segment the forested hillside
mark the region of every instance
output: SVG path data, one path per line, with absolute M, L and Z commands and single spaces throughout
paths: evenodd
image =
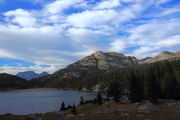
M 28 83 L 29 82 L 24 79 L 17 77 L 17 76 L 4 73 L 3 73 L 1 74 L 0 75 L 0 90 L 16 89 L 23 89 L 33 87 Z
M 123 94 L 129 94 L 132 98 L 139 95 L 139 99 L 148 99 L 153 97 L 154 99 L 159 98 L 168 98 L 179 99 L 180 97 L 180 60 L 176 59 L 177 60 L 170 61 L 168 60 L 149 64 L 145 64 L 137 65 L 117 70 L 109 72 L 100 70 L 97 70 L 92 72 L 86 73 L 85 71 L 84 76 L 78 77 L 71 77 L 71 79 L 67 79 L 65 78 L 61 79 L 61 81 L 52 80 L 34 81 L 34 85 L 38 83 L 39 87 L 47 87 L 66 88 L 70 88 L 82 90 L 83 89 L 89 90 L 106 91 L 112 84 L 113 86 L 113 82 L 118 82 L 120 87 Z M 133 101 L 137 101 L 136 99 Z

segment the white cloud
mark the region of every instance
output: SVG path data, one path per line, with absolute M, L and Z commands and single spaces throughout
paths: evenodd
M 17 10 L 5 12 L 7 13 L 3 14 L 7 17 L 6 20 L 11 23 L 11 22 L 14 23 L 18 24 L 23 27 L 32 27 L 36 25 L 37 25 L 36 17 L 35 19 L 32 14 L 29 12 L 22 9 L 17 9 Z
M 152 55 L 152 53 L 156 51 L 160 51 L 162 49 L 167 49 L 178 48 L 180 45 L 180 39 L 179 37 L 180 25 L 178 24 L 180 21 L 172 19 L 173 20 L 163 21 L 153 21 L 136 27 L 130 30 L 131 35 L 127 38 L 127 39 L 131 45 L 135 45 L 140 46 L 140 48 L 135 50 L 135 51 L 131 54 L 134 55 L 141 58 L 146 55 L 146 56 L 150 55 L 148 56 Z
M 45 6 L 45 11 L 51 14 L 57 14 L 62 12 L 70 7 L 71 7 L 77 4 L 82 2 L 82 0 L 56 0 L 56 1 Z
M 180 7 L 177 7 L 173 8 L 166 9 L 159 15 L 162 16 L 168 15 L 173 13 L 180 12 Z
M 118 13 L 116 11 L 112 10 L 108 10 L 88 11 L 88 10 L 81 13 L 74 14 L 68 17 L 67 20 L 69 23 L 76 27 L 91 27 L 107 23 L 107 22 L 112 21 L 118 16 Z
M 116 40 L 110 43 L 110 46 L 109 51 L 122 52 L 123 52 L 128 45 L 127 44 L 125 40 L 123 39 L 119 39 L 117 40 Z
M 13 66 L 3 65 L 5 66 L 0 66 L 0 72 L 3 73 L 10 73 L 15 75 L 16 73 L 17 75 L 17 70 L 19 72 L 30 71 L 34 71 L 38 73 L 41 73 L 43 69 L 43 71 L 48 71 L 46 72 L 52 73 L 58 69 L 54 66 L 48 67 L 42 67 L 37 65 L 33 66 L 23 67 L 24 66 L 11 67 Z
M 119 0 L 105 0 L 101 2 L 94 8 L 97 9 L 111 9 L 109 8 L 119 7 L 121 5 Z
M 170 0 L 152 0 L 148 1 L 144 0 L 103 0 L 94 4 L 89 4 L 89 1 L 85 0 L 56 0 L 49 3 L 43 0 L 31 0 L 31 2 L 38 3 L 43 3 L 41 10 L 30 10 L 20 9 L 4 12 L 5 17 L 4 19 L 5 23 L 0 24 L 0 57 L 15 58 L 31 62 L 37 65 L 28 67 L 18 66 L 19 67 L 4 66 L 0 69 L 12 73 L 25 70 L 35 70 L 36 72 L 44 71 L 44 69 L 51 72 L 59 69 L 73 62 L 98 50 L 105 51 L 125 52 L 129 48 L 138 47 L 131 51 L 128 51 L 130 55 L 134 55 L 140 58 L 142 57 L 155 55 L 159 51 L 162 49 L 170 49 L 172 50 L 180 47 L 179 34 L 180 30 L 179 19 L 169 15 L 173 13 L 179 12 L 179 7 L 169 8 L 170 9 L 164 8 L 160 5 L 168 2 Z M 156 13 L 160 16 L 152 15 L 150 19 L 146 19 L 148 15 L 141 14 L 152 7 L 152 6 L 160 10 Z M 68 11 L 70 8 L 78 9 L 78 12 Z M 49 65 L 50 67 L 45 68 L 40 67 L 40 65 Z M 160 18 L 166 16 L 168 18 Z M 66 12 L 70 12 L 67 15 Z

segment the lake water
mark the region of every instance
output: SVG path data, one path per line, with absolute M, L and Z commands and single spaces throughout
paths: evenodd
M 39 113 L 43 113 L 57 111 L 60 109 L 61 105 L 62 102 L 64 101 L 67 106 L 67 104 L 72 105 L 74 102 L 77 106 L 78 105 L 80 100 L 80 96 L 82 96 L 86 99 L 92 99 L 96 97 L 96 93 L 85 92 L 71 91 L 59 91 L 53 90 L 55 91 L 34 91 L 16 92 L 0 92 L 0 114 L 3 114 L 8 113 L 21 115 L 28 114 Z

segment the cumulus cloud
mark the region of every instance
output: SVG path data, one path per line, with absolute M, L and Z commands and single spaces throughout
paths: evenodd
M 26 70 L 35 70 L 36 72 L 45 71 L 53 72 L 73 62 L 98 50 L 105 51 L 125 52 L 129 55 L 133 55 L 139 58 L 156 55 L 161 49 L 174 50 L 179 48 L 180 44 L 179 36 L 180 28 L 180 22 L 178 17 L 170 16 L 173 12 L 174 15 L 180 11 L 178 6 L 167 8 L 163 8 L 162 4 L 167 4 L 170 0 L 148 0 L 150 1 L 142 0 L 104 0 L 93 3 L 93 0 L 90 1 L 86 0 L 54 0 L 50 2 L 46 2 L 43 0 L 31 0 L 34 4 L 43 3 L 41 10 L 28 10 L 20 8 L 13 10 L 7 11 L 3 13 L 3 21 L 0 25 L 0 57 L 13 58 L 29 61 L 35 64 L 35 66 L 30 66 L 26 67 L 22 66 L 13 67 L 9 66 L 1 66 L 0 71 L 5 72 L 13 73 Z M 148 14 L 148 10 L 154 7 L 154 8 L 158 9 L 156 15 Z M 50 67 L 41 67 L 41 65 L 47 65 Z
M 127 44 L 125 40 L 123 39 L 119 39 L 117 40 L 116 40 L 110 43 L 110 46 L 109 51 L 122 52 L 123 52 L 128 45 Z
M 180 22 L 179 20 L 171 19 L 173 20 L 161 21 L 152 21 L 148 23 L 138 26 L 130 30 L 131 35 L 126 39 L 133 45 L 142 46 L 131 53 L 134 55 L 140 58 L 144 57 L 144 54 L 146 54 L 146 56 L 151 55 L 149 54 L 157 50 L 163 49 L 167 49 L 178 48 L 176 47 L 180 46 L 180 40 L 179 36 L 180 26 L 178 23 Z
M 121 5 L 119 0 L 107 0 L 109 1 L 105 0 L 104 1 L 98 4 L 95 8 L 96 9 L 108 9 L 116 7 L 119 7 Z
M 45 6 L 45 11 L 51 14 L 57 14 L 62 12 L 68 8 L 73 6 L 77 4 L 82 2 L 84 0 L 56 0 L 56 1 Z
M 7 18 L 6 19 L 8 22 L 15 23 L 21 26 L 22 27 L 32 27 L 36 25 L 37 25 L 37 21 L 36 20 L 33 16 L 32 13 L 29 12 L 21 9 L 16 9 L 18 10 L 10 11 L 9 11 L 4 14 Z

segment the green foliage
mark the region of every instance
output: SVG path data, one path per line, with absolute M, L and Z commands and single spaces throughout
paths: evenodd
M 155 68 L 154 66 L 150 66 L 148 70 L 147 69 L 147 74 L 145 76 L 145 83 L 144 90 L 145 88 L 145 92 L 144 96 L 145 94 L 145 99 L 149 100 L 153 103 L 157 103 L 158 97 L 159 99 L 161 95 L 160 95 L 159 91 L 161 90 L 160 86 L 158 86 L 157 78 L 155 74 Z
M 107 91 L 107 96 L 109 97 L 113 97 L 113 98 L 115 102 L 119 102 L 119 98 L 121 97 L 121 85 L 116 81 L 111 81 L 113 82 L 109 83 L 109 87 Z
M 141 82 L 140 79 L 136 78 L 138 77 L 136 76 L 134 71 L 132 70 L 128 72 L 130 73 L 128 75 L 129 85 L 129 89 L 130 93 L 129 94 L 129 98 L 131 101 L 131 103 L 140 102 L 141 102 L 144 96 L 143 95 L 143 87 Z

